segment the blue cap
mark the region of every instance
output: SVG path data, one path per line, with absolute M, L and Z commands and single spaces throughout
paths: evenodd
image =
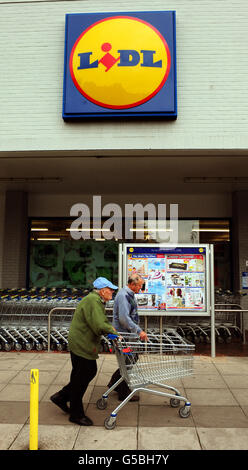
M 112 284 L 110 281 L 103 277 L 99 277 L 93 282 L 93 286 L 97 289 L 101 289 L 107 287 L 114 290 L 118 289 L 118 287 Z

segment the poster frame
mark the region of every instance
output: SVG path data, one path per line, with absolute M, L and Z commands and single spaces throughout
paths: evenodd
M 211 356 L 212 358 L 216 357 L 215 323 L 215 301 L 214 278 L 214 244 L 170 244 L 156 243 L 152 244 L 142 243 L 124 243 L 119 245 L 119 288 L 124 287 L 127 282 L 127 247 L 149 247 L 174 248 L 178 247 L 197 248 L 197 247 L 206 249 L 206 279 L 207 283 L 206 290 L 206 311 L 202 312 L 190 310 L 183 312 L 181 310 L 173 311 L 151 311 L 147 310 L 147 311 L 138 310 L 138 314 L 145 317 L 145 331 L 147 328 L 147 320 L 148 316 L 155 316 L 160 317 L 160 329 L 162 330 L 163 317 L 168 316 L 183 316 L 204 317 L 210 317 L 211 345 Z
M 149 248 L 165 248 L 169 249 L 178 248 L 204 248 L 206 253 L 205 262 L 205 280 L 206 284 L 205 293 L 206 297 L 205 304 L 206 306 L 204 311 L 193 310 L 187 309 L 186 311 L 180 310 L 148 310 L 138 309 L 139 316 L 196 316 L 194 317 L 203 316 L 211 316 L 211 281 L 210 258 L 210 244 L 173 244 L 153 243 L 149 244 L 145 243 L 125 243 L 119 245 L 119 263 L 123 263 L 121 267 L 119 265 L 119 273 L 121 273 L 121 278 L 118 285 L 123 287 L 126 284 L 128 272 L 127 253 L 128 248 L 133 248 L 137 247 L 146 249 Z

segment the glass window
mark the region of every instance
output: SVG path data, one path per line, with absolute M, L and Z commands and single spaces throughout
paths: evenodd
M 122 239 L 106 240 L 102 237 L 101 230 L 95 239 L 85 240 L 81 239 L 77 240 L 73 239 L 70 232 L 70 228 L 73 218 L 53 219 L 30 219 L 29 279 L 29 287 L 76 287 L 88 289 L 92 286 L 92 282 L 97 276 L 105 276 L 118 285 L 118 243 L 130 242 L 132 239 L 125 239 L 125 222 L 122 223 Z M 230 235 L 230 221 L 226 219 L 189 219 L 178 221 L 178 243 L 188 243 L 193 244 L 206 243 L 213 243 L 215 250 L 215 286 L 224 289 L 231 289 L 231 258 Z M 172 243 L 170 220 L 165 228 L 158 226 L 157 221 L 137 220 L 132 227 L 131 237 L 135 243 L 154 243 L 158 242 Z

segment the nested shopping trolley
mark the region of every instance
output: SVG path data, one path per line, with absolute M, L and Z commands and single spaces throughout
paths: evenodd
M 190 414 L 190 410 L 191 404 L 187 398 L 183 397 L 177 389 L 167 384 L 170 380 L 182 378 L 193 374 L 193 355 L 195 347 L 194 345 L 186 341 L 173 329 L 167 329 L 163 335 L 148 334 L 148 342 L 143 342 L 134 334 L 121 333 L 120 339 L 113 335 L 108 335 L 115 353 L 121 374 L 121 378 L 111 387 L 107 390 L 97 402 L 97 407 L 102 410 L 106 408 L 109 395 L 124 379 L 132 392 L 112 412 L 105 420 L 104 424 L 106 429 L 110 430 L 115 428 L 117 415 L 123 406 L 125 406 L 133 395 L 138 392 L 145 392 L 170 398 L 170 405 L 175 408 L 179 407 L 181 400 L 185 404 L 179 408 L 179 415 L 183 418 L 187 418 Z

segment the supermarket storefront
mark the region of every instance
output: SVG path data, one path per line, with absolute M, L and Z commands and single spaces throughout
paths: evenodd
M 122 238 L 110 240 L 106 240 L 99 231 L 97 237 L 84 240 L 83 238 L 76 240 L 71 237 L 70 227 L 73 219 L 52 218 L 50 219 L 30 219 L 30 226 L 28 260 L 28 287 L 82 287 L 86 289 L 90 288 L 95 278 L 99 276 L 103 276 L 111 279 L 118 284 L 118 244 L 131 241 L 125 238 L 125 232 Z M 179 220 L 179 243 L 210 243 L 215 245 L 215 286 L 227 290 L 232 288 L 232 281 L 231 248 L 230 243 L 231 235 L 230 220 L 226 219 L 198 219 L 193 220 Z M 156 220 L 154 222 L 155 229 L 153 232 L 148 228 L 144 230 L 144 239 L 136 239 L 136 234 L 140 234 L 139 228 L 141 224 L 139 220 L 137 225 L 133 230 L 139 229 L 134 234 L 133 243 L 158 243 L 162 241 L 158 237 Z M 167 237 L 167 244 L 170 238 Z

